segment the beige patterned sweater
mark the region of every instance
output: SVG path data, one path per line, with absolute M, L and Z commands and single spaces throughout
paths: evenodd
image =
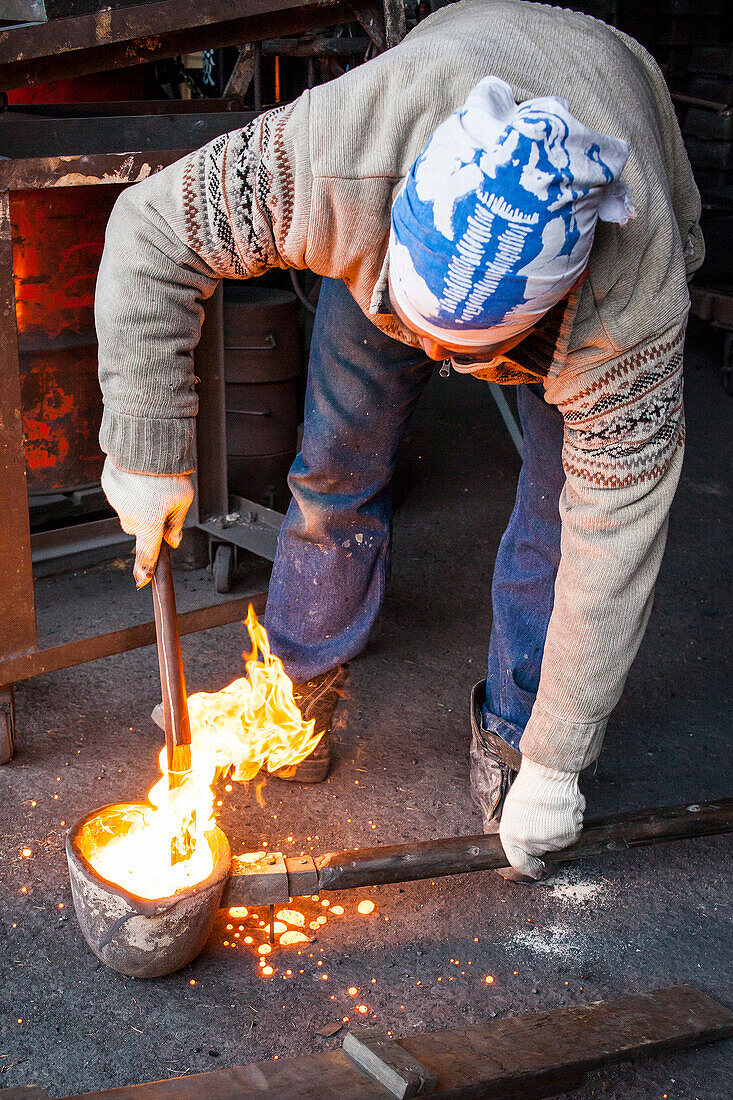
M 638 217 L 624 228 L 599 222 L 586 285 L 506 358 L 494 364 L 488 376 L 508 383 L 540 378 L 566 421 L 563 461 L 567 479 L 561 499 L 562 553 L 538 696 L 520 747 L 525 754 L 545 765 L 578 771 L 594 760 L 648 621 L 683 451 L 682 348 L 689 301 L 686 280 L 703 259 L 698 197 L 666 87 L 655 63 L 633 40 L 584 15 L 519 0 L 461 0 L 430 17 L 387 54 L 219 139 L 122 194 L 110 220 L 97 288 L 100 377 L 105 405 L 100 444 L 118 467 L 154 474 L 193 469 L 196 396 L 191 352 L 199 337 L 203 305 L 221 277 L 248 278 L 275 266 L 302 268 L 345 280 L 358 303 L 379 328 L 409 344 L 416 342 L 391 313 L 387 289 L 389 215 L 395 190 L 434 129 L 489 72 L 512 85 L 517 101 L 548 94 L 564 95 L 576 117 L 591 127 L 625 138 L 632 150 L 623 177 L 630 186 Z

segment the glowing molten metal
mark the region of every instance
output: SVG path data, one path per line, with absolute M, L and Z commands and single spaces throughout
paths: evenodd
M 285 672 L 281 660 L 271 653 L 268 637 L 250 605 L 246 621 L 253 649 L 245 658 L 246 674 L 218 693 L 197 693 L 188 698 L 191 729 L 191 770 L 180 786 L 169 790 L 165 747 L 159 755 L 161 777 L 148 794 L 150 810 L 131 809 L 128 832 L 113 835 L 89 857 L 97 873 L 139 896 L 152 899 L 166 897 L 205 879 L 211 873 L 213 860 L 206 834 L 214 825 L 214 794 L 211 786 L 222 776 L 241 782 L 253 779 L 262 768 L 271 772 L 300 763 L 314 750 L 322 735 L 314 733 L 314 721 L 304 722 L 294 699 L 292 682 Z M 196 822 L 192 857 L 170 866 L 171 835 L 183 835 L 193 818 Z

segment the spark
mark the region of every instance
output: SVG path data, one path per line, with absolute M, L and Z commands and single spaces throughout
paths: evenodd
M 347 992 L 350 996 L 354 996 L 358 994 L 359 991 L 357 987 L 352 986 L 348 988 Z
M 31 858 L 33 854 L 32 849 L 28 848 L 24 848 L 22 851 L 22 856 L 25 858 Z
M 489 975 L 484 978 L 486 984 L 490 985 L 494 984 L 495 980 L 494 976 Z
M 195 986 L 196 985 L 196 981 L 195 979 L 191 979 L 189 982 L 190 987 L 191 986 Z
M 364 900 L 358 903 L 357 909 L 360 914 L 365 915 L 372 913 L 375 907 L 375 903 L 370 900 Z
M 274 971 L 273 967 L 268 965 L 262 968 L 263 975 L 268 976 L 273 975 Z
M 369 1010 L 367 1006 L 365 1005 L 361 1005 L 357 1006 L 357 1011 L 361 1014 L 367 1014 Z
M 267 944 L 261 944 L 258 948 L 258 953 L 263 956 L 269 954 L 272 949 L 271 945 Z
M 242 919 L 248 916 L 248 907 L 231 907 L 228 911 L 230 917 L 234 919 Z
M 344 911 L 343 907 L 340 905 L 336 905 L 331 907 L 330 912 L 335 915 L 343 915 Z

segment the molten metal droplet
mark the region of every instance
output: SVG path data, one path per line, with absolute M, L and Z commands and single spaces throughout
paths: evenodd
M 358 903 L 357 909 L 359 913 L 363 915 L 367 915 L 373 912 L 375 908 L 375 903 L 370 900 L 364 900 Z
M 488 975 L 490 976 L 486 976 L 485 980 L 486 984 L 490 984 L 488 985 L 494 984 L 495 980 L 494 976 Z
M 353 986 L 348 988 L 347 993 L 352 996 L 354 996 L 358 994 L 358 988 Z
M 361 1014 L 365 1014 L 369 1011 L 367 1006 L 365 1005 L 361 1005 L 357 1006 L 357 1011 Z
M 308 937 L 301 932 L 292 930 L 284 933 L 280 938 L 279 942 L 281 946 L 287 946 L 298 943 L 308 942 Z
M 343 915 L 344 911 L 343 907 L 340 905 L 336 905 L 331 907 L 330 912 L 335 915 Z
M 262 971 L 263 975 L 268 976 L 272 975 L 274 972 L 273 966 L 264 966 Z
M 32 857 L 33 853 L 31 849 L 29 848 L 24 848 L 22 851 L 22 855 L 24 858 L 28 858 Z
M 297 927 L 303 927 L 305 924 L 305 919 L 303 914 L 297 911 L 288 909 L 281 909 L 276 913 L 276 917 L 280 920 Z
M 267 944 L 262 944 L 258 947 L 258 951 L 260 955 L 266 955 L 270 953 L 272 949 L 271 945 Z

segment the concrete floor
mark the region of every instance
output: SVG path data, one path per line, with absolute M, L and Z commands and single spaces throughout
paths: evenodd
M 181 973 L 151 983 L 126 979 L 101 966 L 84 944 L 73 914 L 63 851 L 65 827 L 95 806 L 143 795 L 155 778 L 160 735 L 147 717 L 158 696 L 156 653 L 150 648 L 36 679 L 17 690 L 19 742 L 16 760 L 0 776 L 0 1087 L 37 1082 L 53 1097 L 340 1046 L 343 1032 L 326 1039 L 318 1030 L 349 1017 L 403 1035 L 689 981 L 731 1003 L 731 838 L 702 839 L 580 862 L 533 889 L 507 885 L 492 873 L 331 896 L 346 912 L 328 919 L 304 950 L 276 950 L 273 977 L 263 980 L 257 967 L 258 915 L 229 930 L 221 919 L 201 957 Z M 294 852 L 471 833 L 481 826 L 469 798 L 466 761 L 468 691 L 483 669 L 490 622 L 489 581 L 497 543 L 510 511 L 519 463 L 486 390 L 468 378 L 434 381 L 414 423 L 399 475 L 405 496 L 396 524 L 393 577 L 380 625 L 366 653 L 352 665 L 351 694 L 336 729 L 336 764 L 326 785 L 302 790 L 271 780 L 259 806 L 253 788 L 237 787 L 225 798 L 220 820 L 236 851 L 268 846 Z M 724 394 L 708 351 L 695 341 L 688 353 L 688 456 L 650 629 L 611 725 L 599 768 L 583 780 L 590 814 L 709 799 L 731 794 L 730 447 L 731 399 Z M 38 583 L 43 637 L 50 642 L 150 617 L 149 592 L 135 594 L 126 564 L 119 561 Z M 594 1073 L 574 1098 L 728 1100 L 733 1095 L 732 1044 L 724 1044 Z M 215 690 L 240 673 L 244 628 L 237 624 L 183 640 L 189 689 Z M 205 573 L 177 575 L 181 607 L 209 602 L 213 590 Z M 263 587 L 262 569 L 243 580 L 237 594 Z M 355 907 L 364 896 L 377 902 L 373 915 L 360 916 Z M 307 919 L 327 910 L 309 902 Z

